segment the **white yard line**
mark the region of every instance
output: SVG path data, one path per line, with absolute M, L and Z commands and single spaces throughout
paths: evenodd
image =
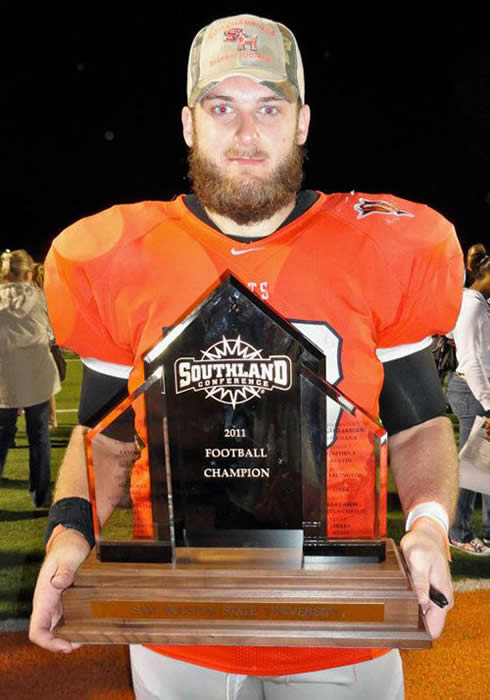
M 8 618 L 8 619 L 0 621 L 0 632 L 14 632 L 27 630 L 29 626 L 29 618 Z
M 71 413 L 76 412 L 79 410 L 76 408 L 72 409 L 56 409 L 56 413 Z
M 453 587 L 456 592 L 470 592 L 477 591 L 486 590 L 490 589 L 490 579 L 487 578 L 483 579 L 469 578 L 465 578 L 467 579 L 462 579 L 453 583 Z

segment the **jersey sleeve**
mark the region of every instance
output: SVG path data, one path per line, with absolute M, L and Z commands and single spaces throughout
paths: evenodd
M 131 358 L 127 348 L 121 347 L 111 337 L 97 291 L 104 283 L 101 277 L 104 258 L 108 259 L 108 253 L 113 247 L 117 224 L 115 213 L 109 211 L 100 215 L 78 221 L 60 234 L 53 242 L 46 259 L 45 268 L 45 288 L 51 322 L 57 338 L 58 344 L 75 352 L 83 357 L 96 357 L 102 360 L 131 365 Z M 103 233 L 109 226 L 112 230 L 106 241 L 101 241 Z
M 357 219 L 357 227 L 362 228 L 374 244 L 377 260 L 373 261 L 372 270 L 377 272 L 364 282 L 374 316 L 377 348 L 383 352 L 395 349 L 394 355 L 389 353 L 385 359 L 395 359 L 411 352 L 420 350 L 432 335 L 447 333 L 455 326 L 461 304 L 464 278 L 464 263 L 461 249 L 455 230 L 451 223 L 431 208 L 387 195 L 378 195 L 369 202 L 381 201 L 380 211 L 370 209 L 368 214 Z
M 156 225 L 159 216 L 157 207 L 152 203 L 116 206 L 74 223 L 55 238 L 46 258 L 45 271 L 45 288 L 51 322 L 57 338 L 58 344 L 75 352 L 85 358 L 95 358 L 103 362 L 129 366 L 133 365 L 134 353 L 130 334 L 125 325 L 124 316 L 120 308 L 124 306 L 124 289 L 129 277 L 125 278 L 128 256 L 126 250 L 131 241 Z

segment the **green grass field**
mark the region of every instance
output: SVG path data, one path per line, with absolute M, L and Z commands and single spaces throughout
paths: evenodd
M 0 619 L 26 617 L 30 615 L 33 587 L 43 555 L 42 535 L 47 522 L 48 508 L 34 508 L 28 493 L 28 452 L 24 421 L 21 416 L 18 421 L 18 431 L 16 437 L 16 447 L 9 451 L 0 491 Z M 57 396 L 58 428 L 52 431 L 52 478 L 54 482 L 72 428 L 75 424 L 81 375 L 81 363 L 72 357 L 68 362 L 67 375 L 62 392 Z M 453 555 L 452 569 L 454 578 L 490 578 L 490 558 L 477 558 L 456 551 Z M 403 532 L 403 521 L 394 487 L 390 480 L 388 508 L 388 534 L 398 542 Z M 480 532 L 481 509 L 477 508 L 475 515 L 476 532 Z
M 48 508 L 34 508 L 28 492 L 28 452 L 24 418 L 19 417 L 16 438 L 16 447 L 9 451 L 0 490 L 0 619 L 11 617 L 24 617 L 30 614 L 33 587 L 43 555 L 43 533 L 47 522 Z M 81 375 L 81 363 L 76 359 L 72 359 L 67 362 L 67 374 L 62 391 L 57 397 L 57 412 L 58 428 L 51 432 L 52 458 L 52 479 L 54 480 L 73 426 L 77 420 L 76 407 L 78 399 Z

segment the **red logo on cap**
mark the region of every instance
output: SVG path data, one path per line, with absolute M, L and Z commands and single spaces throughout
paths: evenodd
M 224 32 L 224 42 L 238 42 L 239 46 L 238 47 L 239 50 L 243 51 L 247 48 L 251 51 L 257 51 L 257 36 L 252 36 L 246 33 L 242 28 L 237 27 L 231 29 Z

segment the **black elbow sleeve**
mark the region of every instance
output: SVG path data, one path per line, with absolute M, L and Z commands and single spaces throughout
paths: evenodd
M 128 396 L 126 380 L 97 372 L 83 365 L 83 372 L 78 413 L 79 424 L 93 428 L 107 413 Z M 132 408 L 128 408 L 112 423 L 102 432 L 105 436 L 124 442 L 133 442 L 135 433 L 134 422 L 134 412 Z
M 446 415 L 446 398 L 442 390 L 439 378 L 430 347 L 399 359 L 384 363 L 384 381 L 380 399 L 380 414 L 383 424 L 389 435 L 392 435 L 436 417 Z

